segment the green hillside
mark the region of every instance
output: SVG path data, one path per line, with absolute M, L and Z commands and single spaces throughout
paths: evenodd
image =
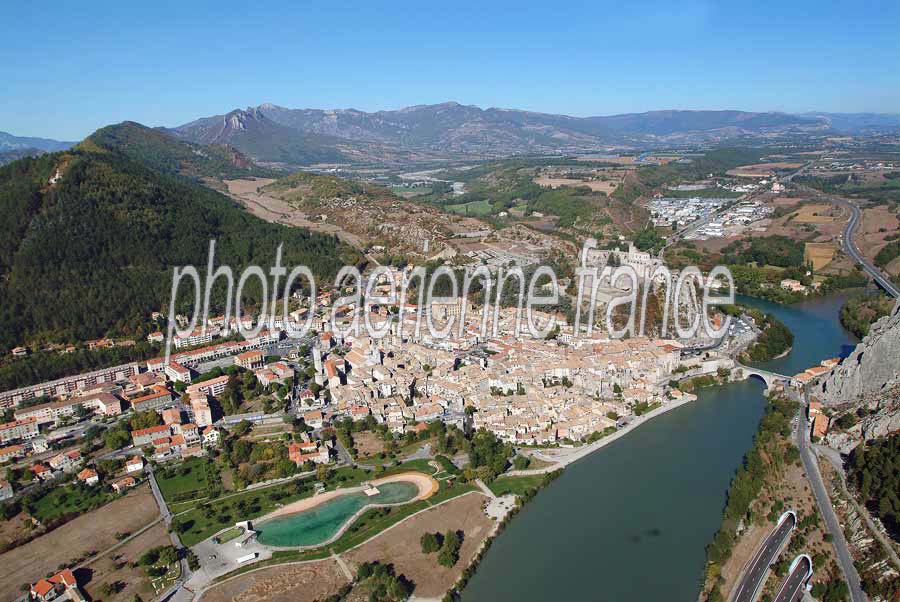
M 152 129 L 137 123 L 125 121 L 119 124 L 107 126 L 97 131 L 80 144 L 78 148 L 89 151 L 107 151 L 116 152 L 135 160 L 159 172 L 194 177 L 234 178 L 252 176 L 269 177 L 274 173 L 256 165 L 239 151 L 227 145 L 202 145 L 183 141 L 161 131 Z
M 297 172 L 281 178 L 263 187 L 263 191 L 270 193 L 296 205 L 316 205 L 325 200 L 370 194 L 381 196 L 394 196 L 387 189 L 365 183 L 333 176 L 313 174 L 306 172 Z
M 236 271 L 249 264 L 271 266 L 277 245 L 284 242 L 284 265 L 308 265 L 318 276 L 332 278 L 342 264 L 357 261 L 360 256 L 331 237 L 262 221 L 239 208 L 227 197 L 178 176 L 163 174 L 113 151 L 89 152 L 86 145 L 70 151 L 23 159 L 0 169 L 0 352 L 23 342 L 84 340 L 107 334 L 140 334 L 150 312 L 167 307 L 173 266 L 193 264 L 204 273 L 210 238 L 217 240 L 217 262 L 231 266 Z M 62 178 L 54 186 L 47 183 L 60 168 Z M 251 303 L 255 292 L 251 287 L 245 295 Z M 147 163 L 158 166 L 154 157 Z

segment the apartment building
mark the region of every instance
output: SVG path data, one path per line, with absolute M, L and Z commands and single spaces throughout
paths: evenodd
M 69 395 L 77 391 L 89 389 L 100 385 L 123 381 L 134 375 L 139 373 L 139 366 L 136 362 L 90 372 L 0 393 L 0 409 L 11 408 L 19 405 L 24 401 L 44 396 L 51 398 Z

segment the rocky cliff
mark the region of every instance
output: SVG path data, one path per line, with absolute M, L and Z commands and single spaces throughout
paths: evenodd
M 869 333 L 850 355 L 846 358 L 825 378 L 813 390 L 811 395 L 820 399 L 826 406 L 857 401 L 862 401 L 882 393 L 895 384 L 900 383 L 900 312 L 896 306 L 893 312 L 872 325 Z

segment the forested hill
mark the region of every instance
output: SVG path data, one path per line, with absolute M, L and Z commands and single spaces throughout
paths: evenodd
M 221 178 L 234 178 L 252 176 L 266 177 L 279 175 L 257 165 L 235 148 L 225 144 L 202 145 L 177 139 L 162 131 L 149 128 L 138 123 L 128 121 L 102 128 L 79 144 L 79 149 L 96 152 L 108 151 L 121 154 L 157 171 L 190 177 Z
M 79 341 L 113 333 L 144 336 L 149 313 L 168 306 L 173 265 L 195 264 L 203 276 L 210 239 L 217 239 L 217 263 L 231 265 L 235 272 L 250 264 L 271 267 L 277 245 L 284 242 L 284 265 L 308 265 L 318 276 L 331 279 L 341 265 L 359 261 L 360 256 L 331 237 L 262 221 L 245 212 L 225 196 L 180 177 L 159 173 L 114 151 L 89 152 L 82 148 L 20 160 L 0 169 L 0 353 L 20 343 Z M 58 182 L 49 183 L 58 172 Z

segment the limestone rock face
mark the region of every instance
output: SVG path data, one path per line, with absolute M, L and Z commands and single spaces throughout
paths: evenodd
M 881 319 L 872 326 L 869 333 L 850 355 L 846 358 L 825 378 L 813 389 L 812 394 L 826 405 L 835 405 L 851 402 L 887 391 L 891 386 L 900 382 L 900 312 L 896 306 L 892 314 Z
M 887 436 L 900 430 L 900 409 L 895 405 L 889 409 L 881 411 L 877 415 L 863 421 L 861 430 L 862 438 L 866 441 L 881 437 Z

